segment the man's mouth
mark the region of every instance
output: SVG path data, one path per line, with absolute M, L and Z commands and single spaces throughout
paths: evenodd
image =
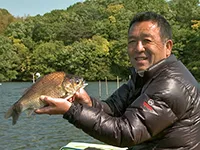
M 147 60 L 147 57 L 136 57 L 135 60 L 138 61 Z

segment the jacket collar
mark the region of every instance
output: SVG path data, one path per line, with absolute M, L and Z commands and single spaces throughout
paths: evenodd
M 144 72 L 144 76 L 142 78 L 145 80 L 147 80 L 151 78 L 160 72 L 164 69 L 166 65 L 171 64 L 173 62 L 177 61 L 177 59 L 174 54 L 171 54 L 169 57 L 158 62 L 152 66 L 150 67 L 145 71 Z M 139 76 L 136 71 L 135 68 L 131 68 L 132 73 L 133 77 L 134 82 L 138 76 Z

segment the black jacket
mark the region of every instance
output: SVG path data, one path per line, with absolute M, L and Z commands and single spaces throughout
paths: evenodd
M 133 71 L 132 79 L 128 81 L 128 83 L 123 85 L 117 90 L 105 101 L 100 101 L 93 99 L 93 107 L 89 107 L 82 104 L 72 105 L 70 109 L 63 117 L 76 126 L 95 138 L 108 144 L 123 147 L 131 147 L 138 149 L 173 150 L 200 150 L 200 91 L 198 83 L 182 63 L 176 59 L 174 55 L 171 55 L 168 59 L 163 60 L 151 67 L 145 72 L 143 77 L 141 77 Z

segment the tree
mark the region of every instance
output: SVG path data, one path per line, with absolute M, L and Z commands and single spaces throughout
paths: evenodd
M 90 39 L 83 39 L 79 42 L 75 42 L 70 46 L 66 46 L 65 53 L 65 58 L 59 59 L 63 61 L 62 64 L 64 64 L 66 67 L 67 72 L 78 75 L 83 77 L 87 80 L 95 80 L 102 79 L 102 81 L 106 77 L 111 80 L 115 78 L 110 72 L 109 52 L 109 49 L 110 43 L 105 39 L 100 36 L 94 36 Z M 63 59 L 64 60 L 66 61 L 64 63 Z
M 0 34 L 4 33 L 5 30 L 7 26 L 11 23 L 15 21 L 15 18 L 5 9 L 1 9 L 0 7 Z
M 195 76 L 200 79 L 199 74 L 199 58 L 197 54 L 199 53 L 199 20 L 200 8 L 198 0 L 169 0 L 152 0 L 150 4 L 148 0 L 87 0 L 69 7 L 65 10 L 54 10 L 42 16 L 38 15 L 34 17 L 19 18 L 12 22 L 5 28 L 4 36 L 1 40 L 2 44 L 1 55 L 1 59 L 6 58 L 10 65 L 7 69 L 5 66 L 1 76 L 5 80 L 12 80 L 16 78 L 20 80 L 30 80 L 31 74 L 38 71 L 42 74 L 48 73 L 54 71 L 62 71 L 83 76 L 89 80 L 97 80 L 106 78 L 109 80 L 115 80 L 117 75 L 122 79 L 126 79 L 130 73 L 128 68 L 130 67 L 127 52 L 127 33 L 129 26 L 129 22 L 136 13 L 144 11 L 153 11 L 162 15 L 169 21 L 172 26 L 174 46 L 173 52 L 178 58 L 182 60 Z M 7 11 L 3 11 L 2 22 L 8 22 L 9 15 Z M 11 55 L 16 55 L 15 61 L 9 60 Z M 11 71 L 8 78 L 6 71 Z
M 56 66 L 55 68 L 57 62 L 61 60 L 58 59 L 58 57 L 61 53 L 63 48 L 64 47 L 62 42 L 55 41 L 55 42 L 50 41 L 50 42 L 41 43 L 35 47 L 31 60 L 32 65 L 31 63 L 30 73 L 41 72 L 39 73 L 44 74 L 52 72 L 57 70 Z
M 199 46 L 200 48 L 200 42 L 199 44 L 200 36 L 200 28 L 198 26 L 198 20 L 196 26 L 195 23 L 192 27 L 193 30 L 191 30 L 187 37 L 187 42 L 184 47 L 183 56 L 186 56 L 184 57 L 183 58 L 183 63 L 186 64 L 187 67 L 193 74 L 198 80 L 199 82 L 200 80 L 200 54 L 199 56 L 200 51 Z
M 19 62 L 19 58 L 15 51 L 15 49 L 13 45 L 12 44 L 11 39 L 10 41 L 7 37 L 1 36 L 0 37 L 0 81 L 12 81 L 10 80 L 16 79 L 16 77 L 18 73 L 17 71 Z

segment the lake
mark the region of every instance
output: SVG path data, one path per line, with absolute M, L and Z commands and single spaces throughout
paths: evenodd
M 46 149 L 53 150 L 59 150 L 63 146 L 70 142 L 74 141 L 96 143 L 102 143 L 99 141 L 94 139 L 72 125 L 62 118 L 62 115 L 53 116 L 45 115 L 34 115 L 28 118 L 25 112 L 20 115 L 19 119 L 16 125 L 13 126 L 11 118 L 7 119 L 8 120 L 4 119 L 4 115 L 10 106 L 20 98 L 26 89 L 33 84 L 30 82 L 5 82 L 0 85 L 0 120 L 1 118 L 0 127 L 0 149 L 7 150 L 48 150 Z M 98 82 L 88 82 L 88 86 L 85 87 L 86 91 L 92 96 L 98 98 L 101 94 L 101 99 L 105 99 L 112 93 L 117 89 L 117 82 L 109 82 L 106 85 L 105 82 L 101 82 L 101 84 Z M 99 92 L 99 84 L 101 87 L 101 92 Z

